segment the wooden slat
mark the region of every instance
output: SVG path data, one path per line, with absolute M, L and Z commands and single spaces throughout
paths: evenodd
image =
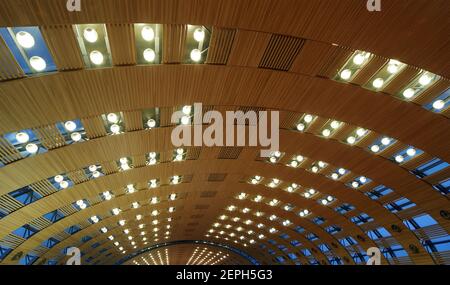
M 64 138 L 61 134 L 58 129 L 55 125 L 48 125 L 46 126 L 40 127 L 33 130 L 36 134 L 37 137 L 44 147 L 50 150 L 64 146 L 66 142 Z
M 112 59 L 114 65 L 136 65 L 136 48 L 135 43 L 134 24 L 106 24 L 110 46 L 111 47 Z
M 86 133 L 87 137 L 91 139 L 99 137 L 106 136 L 107 135 L 103 121 L 101 117 L 97 116 L 98 117 L 93 117 L 82 119 L 82 123 L 86 131 Z
M 76 35 L 71 25 L 51 25 L 47 26 L 41 26 L 40 28 L 41 32 L 52 55 L 54 61 L 59 71 L 75 70 L 84 68 L 84 64 L 79 46 L 76 37 Z
M 236 33 L 234 43 L 228 61 L 228 65 L 244 66 L 257 67 L 259 64 L 266 48 L 270 40 L 271 35 L 267 33 L 262 33 L 249 31 L 239 30 Z
M 275 35 L 273 34 L 264 53 L 260 63 L 259 64 L 259 68 L 264 68 L 287 71 L 290 69 L 298 54 L 301 50 L 305 41 L 304 39 L 291 37 L 280 35 Z
M 5 42 L 1 36 L 0 38 L 0 81 L 15 79 L 21 78 L 25 76 L 24 72 L 23 71 L 16 61 L 13 55 L 7 46 Z
M 171 24 L 163 25 L 163 63 L 169 64 L 172 63 L 182 63 L 183 61 L 184 54 L 186 43 L 187 25 Z

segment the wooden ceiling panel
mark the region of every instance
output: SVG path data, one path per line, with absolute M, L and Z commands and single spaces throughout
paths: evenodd
M 71 25 L 51 25 L 49 26 L 44 26 L 40 27 L 41 32 L 53 57 L 53 59 L 59 71 L 75 70 L 84 68 L 84 63 L 82 58 L 81 51 L 76 38 L 76 35 Z
M 212 32 L 212 36 L 210 42 L 207 59 L 206 60 L 206 64 L 213 64 L 226 65 L 233 46 L 234 39 L 236 30 L 232 29 L 224 29 L 213 27 Z
M 106 25 L 112 56 L 112 60 L 114 65 L 136 65 L 136 50 L 135 41 L 134 24 L 108 24 Z
M 23 78 L 25 75 L 23 71 L 18 64 L 15 59 L 2 37 L 0 37 L 0 81 L 16 79 L 21 78 Z

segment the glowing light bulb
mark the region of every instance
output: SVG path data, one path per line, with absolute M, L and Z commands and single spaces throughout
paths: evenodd
M 34 56 L 29 59 L 30 64 L 35 71 L 40 72 L 45 70 L 47 66 L 46 61 L 42 58 L 38 56 Z
M 422 84 L 420 85 L 425 86 L 429 84 L 432 80 L 433 78 L 428 74 L 426 73 L 422 75 L 419 79 L 419 84 Z
M 21 31 L 16 34 L 16 39 L 20 46 L 21 46 L 26 49 L 31 48 L 35 45 L 35 40 L 33 36 L 29 33 L 25 31 Z
M 404 93 L 402 93 L 404 98 L 408 99 L 412 98 L 415 94 L 415 90 L 412 88 L 407 88 L 407 89 L 402 92 Z
M 16 140 L 20 143 L 27 143 L 29 140 L 29 135 L 27 133 L 23 132 L 18 132 L 20 133 L 17 133 L 15 137 L 16 137 Z
M 347 138 L 347 142 L 350 144 L 354 144 L 356 142 L 356 138 L 352 136 L 350 136 Z
M 188 116 L 183 116 L 181 119 L 181 123 L 182 125 L 186 125 L 190 124 L 190 117 Z
M 84 30 L 83 35 L 86 41 L 88 41 L 90 43 L 95 43 L 98 39 L 98 34 L 96 30 L 92 28 L 87 28 L 85 29 Z
M 404 161 L 404 157 L 402 155 L 398 155 L 395 157 L 395 161 L 399 163 L 402 163 Z
M 99 51 L 95 50 L 90 53 L 90 59 L 93 64 L 97 65 L 101 65 L 104 61 L 104 57 L 102 53 Z
M 75 130 L 77 126 L 75 122 L 71 121 L 66 121 L 64 125 L 66 129 L 70 132 L 74 131 Z
M 381 140 L 381 143 L 386 146 L 390 144 L 391 142 L 391 140 L 389 138 L 385 137 Z
M 154 50 L 150 48 L 146 48 L 148 49 L 144 50 L 143 55 L 144 59 L 148 62 L 153 62 L 155 60 L 156 56 L 156 54 Z
M 324 129 L 322 132 L 322 135 L 325 137 L 329 137 L 331 133 L 332 132 L 328 129 Z
M 197 28 L 194 32 L 193 36 L 196 41 L 199 42 L 203 41 L 205 37 L 205 33 L 203 29 L 201 28 Z
M 406 153 L 407 153 L 407 155 L 412 157 L 413 156 L 416 154 L 416 150 L 413 148 L 409 148 Z
M 297 130 L 302 132 L 303 130 L 304 132 L 305 126 L 305 125 L 301 123 L 300 122 L 297 126 Z
M 120 132 L 120 126 L 116 124 L 112 124 L 114 125 L 111 125 L 110 130 L 113 134 L 119 134 Z
M 144 26 L 142 29 L 141 34 L 142 38 L 146 41 L 150 42 L 151 41 L 155 38 L 155 33 L 152 27 L 150 26 Z
M 379 151 L 380 149 L 381 148 L 377 145 L 372 145 L 371 147 L 371 151 L 375 153 Z
M 71 139 L 76 142 L 80 141 L 82 137 L 80 133 L 76 132 L 75 132 L 71 134 Z
M 373 84 L 372 82 L 373 87 L 378 89 L 382 87 L 384 84 L 384 80 L 381 78 L 376 78 L 373 82 Z
M 305 114 L 304 120 L 306 123 L 310 123 L 311 122 L 313 118 L 312 115 L 307 114 L 306 116 Z
M 38 146 L 36 144 L 32 143 L 28 144 L 27 144 L 25 148 L 27 152 L 31 153 L 29 154 L 33 154 L 37 153 L 38 149 Z
M 361 53 L 359 53 L 355 55 L 353 59 L 353 63 L 357 65 L 361 65 L 364 61 L 365 60 L 365 56 Z
M 438 101 L 435 101 L 432 105 L 433 108 L 437 110 L 439 110 L 443 109 L 445 105 L 445 101 L 441 100 L 436 100 Z
M 149 119 L 147 122 L 147 126 L 150 128 L 154 128 L 156 125 L 156 121 L 153 119 Z
M 350 78 L 352 74 L 351 70 L 347 69 L 343 70 L 340 74 L 341 79 L 346 80 L 350 79 Z
M 193 49 L 190 54 L 191 60 L 195 62 L 199 62 L 201 59 L 202 55 L 200 50 L 198 49 Z

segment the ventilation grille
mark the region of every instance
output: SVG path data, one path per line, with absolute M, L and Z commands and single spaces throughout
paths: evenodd
M 0 245 L 3 245 L 12 249 L 16 248 L 26 240 L 13 234 L 8 234 L 1 242 L 0 240 Z
M 303 46 L 305 41 L 304 39 L 287 36 L 279 35 L 272 35 L 261 61 L 259 67 L 263 68 L 286 71 L 290 69 L 298 54 L 301 50 Z
M 205 210 L 209 208 L 210 206 L 206 204 L 199 204 L 195 206 L 195 210 Z
M 102 169 L 104 174 L 107 175 L 114 173 L 116 173 L 118 171 L 118 167 L 116 163 L 111 161 L 112 162 L 107 162 L 102 164 Z
M 40 217 L 33 220 L 29 223 L 29 225 L 36 229 L 41 230 L 51 225 L 53 223 L 48 220 L 42 217 Z
M 197 160 L 199 158 L 201 151 L 201 147 L 191 147 L 193 148 L 189 148 L 187 153 L 186 156 L 186 160 Z
M 216 196 L 217 195 L 217 191 L 202 191 L 200 194 L 200 198 L 212 198 Z
M 208 176 L 208 181 L 211 182 L 220 182 L 224 181 L 227 176 L 227 174 L 223 173 L 213 173 Z
M 212 36 L 209 47 L 208 56 L 206 62 L 208 64 L 214 64 L 223 65 L 227 64 L 228 60 L 233 44 L 235 34 L 235 30 L 229 29 L 213 28 Z
M 8 214 L 17 210 L 24 206 L 23 205 L 23 204 L 13 198 L 7 194 L 0 197 L 0 207 L 4 212 L 8 213 Z
M 218 159 L 237 159 L 239 156 L 243 148 L 241 147 L 222 147 L 219 152 Z
M 68 206 L 65 206 L 59 209 L 58 210 L 66 216 L 69 216 L 78 211 L 71 205 L 66 205 Z

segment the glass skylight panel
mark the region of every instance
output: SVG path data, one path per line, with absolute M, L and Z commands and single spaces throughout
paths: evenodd
M 332 171 L 332 173 L 328 175 L 328 177 L 334 180 L 338 180 L 348 173 L 349 173 L 349 171 L 343 168 L 339 168 Z
M 329 120 L 322 128 L 320 132 L 320 135 L 326 138 L 331 137 L 336 131 L 338 129 L 342 126 L 342 123 L 338 121 L 334 120 Z
M 393 190 L 383 185 L 379 185 L 375 187 L 370 191 L 364 193 L 371 198 L 373 200 L 377 200 L 382 197 L 390 194 L 393 193 Z
M 266 160 L 271 163 L 275 163 L 274 164 L 278 162 L 284 155 L 284 153 L 279 151 L 276 151 L 272 153 Z
M 353 145 L 357 143 L 365 137 L 369 132 L 369 131 L 363 128 L 356 128 L 354 131 L 349 134 L 345 140 L 345 144 L 346 143 L 350 145 Z
M 86 133 L 86 132 L 83 125 L 82 124 L 81 120 L 77 119 L 76 120 L 72 120 L 64 122 L 58 123 L 56 125 L 61 134 L 65 139 L 68 144 L 70 144 L 87 140 Z
M 374 153 L 379 153 L 381 152 L 396 142 L 393 138 L 388 138 L 390 137 L 383 136 L 374 141 L 368 148 L 369 150 L 370 151 Z
M 440 113 L 446 110 L 450 104 L 450 89 L 448 89 L 436 98 L 433 101 L 426 105 L 424 105 L 424 108 L 431 111 L 436 113 Z
M 421 165 L 411 172 L 417 176 L 417 177 L 422 178 L 432 175 L 435 173 L 439 172 L 448 167 L 449 165 L 448 163 L 438 158 L 433 158 L 433 159 Z
M 158 24 L 135 24 L 134 26 L 136 45 L 137 64 L 161 64 L 162 46 L 162 25 Z
M 364 66 L 370 61 L 373 56 L 373 55 L 367 52 L 361 51 L 355 51 L 353 54 L 339 71 L 335 78 L 335 80 L 340 81 L 345 81 L 345 82 L 353 80 L 353 79 L 359 71 L 361 71 Z
M 62 174 L 58 175 L 55 175 L 57 176 L 48 179 L 48 180 L 56 189 L 61 190 L 66 189 L 73 186 L 74 184 L 68 177 L 66 174 Z
M 146 154 L 146 165 L 154 165 L 158 163 L 160 159 L 160 153 L 154 152 L 150 152 Z
M 412 80 L 408 85 L 403 88 L 399 94 L 397 94 L 398 97 L 405 100 L 410 100 L 416 97 L 422 93 L 435 83 L 437 81 L 441 78 L 440 77 L 424 70 L 422 70 L 417 77 Z
M 28 205 L 42 198 L 42 196 L 38 193 L 30 188 L 29 186 L 26 186 L 20 189 L 9 193 L 9 197 L 10 196 L 25 205 Z
M 302 132 L 306 131 L 307 129 L 317 117 L 309 114 L 304 114 L 298 123 L 296 127 L 297 131 Z
M 287 166 L 295 168 L 298 168 L 305 159 L 302 155 L 297 155 L 293 157 L 292 158 L 287 165 Z
M 29 75 L 32 74 L 56 71 L 56 66 L 54 62 L 43 37 L 38 27 L 14 27 L 12 28 L 0 28 L 0 34 L 11 51 L 16 60 L 24 72 Z
M 349 187 L 354 188 L 352 189 L 357 189 L 364 185 L 365 185 L 371 182 L 371 179 L 368 178 L 364 176 L 360 176 L 353 179 L 353 180 L 348 182 L 346 185 Z
M 193 64 L 200 63 L 205 63 L 207 57 L 211 35 L 210 28 L 204 26 L 192 25 L 188 25 L 187 30 L 186 40 L 185 59 L 185 63 L 189 63 Z
M 4 138 L 20 153 L 23 158 L 29 157 L 34 155 L 47 152 L 47 150 L 41 143 L 33 131 L 29 129 L 25 130 L 22 130 L 18 132 L 9 133 L 4 135 Z
M 133 169 L 132 158 L 130 157 L 123 157 L 118 160 L 120 161 L 117 161 L 117 165 L 118 165 L 120 171 L 126 171 L 131 169 L 132 167 Z
M 123 133 L 125 128 L 122 111 L 117 113 L 112 113 L 104 114 L 102 115 L 102 119 L 103 119 L 106 131 L 109 135 L 115 135 Z
M 143 111 L 142 112 L 143 126 L 144 124 L 145 129 L 151 129 L 155 128 L 160 127 L 160 112 L 159 108 L 155 108 L 151 109 L 147 109 Z
M 406 64 L 402 63 L 401 62 L 396 60 L 390 59 L 388 63 L 374 75 L 364 87 L 375 91 L 381 90 L 391 82 L 406 66 Z
M 75 25 L 74 28 L 86 67 L 91 68 L 95 68 L 108 67 L 112 66 L 111 53 L 106 28 L 104 24 L 81 24 L 79 25 Z
M 390 159 L 394 162 L 400 164 L 402 164 L 409 161 L 414 158 L 422 154 L 424 152 L 420 150 L 413 147 L 408 147 L 408 148 L 401 151 L 393 155 Z

